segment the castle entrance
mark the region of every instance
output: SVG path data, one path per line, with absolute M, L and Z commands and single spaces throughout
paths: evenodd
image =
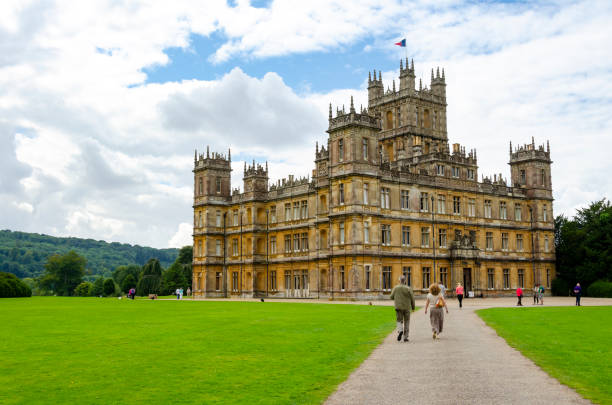
M 469 291 L 473 291 L 472 280 L 472 273 L 471 268 L 463 268 L 463 276 L 464 296 L 468 298 L 468 293 Z

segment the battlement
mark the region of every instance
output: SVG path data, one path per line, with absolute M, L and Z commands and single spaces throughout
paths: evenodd
M 231 170 L 231 151 L 232 150 L 228 149 L 228 154 L 224 155 L 220 153 L 214 152 L 210 152 L 209 146 L 207 145 L 206 154 L 198 154 L 197 149 L 195 150 L 194 161 L 194 170 L 208 169 L 209 168 L 214 169 L 218 169 Z
M 548 140 L 546 143 L 546 149 L 544 144 L 540 145 L 536 148 L 535 142 L 533 136 L 531 144 L 525 144 L 521 146 L 517 147 L 513 150 L 512 146 L 512 142 L 510 142 L 510 162 L 513 163 L 522 161 L 535 160 L 539 160 L 550 161 L 550 148 Z
M 258 176 L 267 178 L 268 176 L 268 164 L 266 160 L 265 167 L 259 164 L 256 164 L 254 160 L 253 159 L 253 164 L 247 166 L 247 164 L 245 161 L 244 165 L 244 171 L 243 176 L 244 178 Z
M 306 185 L 311 182 L 307 176 L 296 178 L 292 175 L 289 175 L 288 178 L 279 179 L 276 184 L 270 185 L 270 191 L 276 190 L 277 191 L 281 191 L 287 188 L 294 187 L 302 185 Z
M 332 117 L 332 105 L 329 106 L 329 126 L 327 132 L 329 132 L 344 127 L 354 125 L 366 126 L 378 130 L 381 128 L 379 119 L 369 115 L 367 109 L 361 108 L 360 113 L 356 113 L 353 102 L 353 98 L 351 95 L 351 101 L 349 113 L 346 113 L 343 106 L 342 110 L 338 109 L 336 111 L 336 117 Z

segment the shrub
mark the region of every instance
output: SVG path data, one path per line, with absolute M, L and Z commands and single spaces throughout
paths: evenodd
M 131 288 L 135 288 L 137 284 L 137 282 L 135 278 L 132 274 L 128 274 L 123 280 L 121 284 L 121 288 L 122 292 L 127 293 Z
M 103 285 L 103 289 L 104 295 L 109 296 L 114 295 L 116 289 L 114 280 L 111 278 L 109 278 L 104 281 Z
M 104 278 L 100 275 L 95 281 L 93 285 L 92 295 L 95 296 L 100 296 L 103 294 L 104 290 L 103 291 Z
M 29 297 L 32 295 L 32 291 L 30 287 L 26 284 L 21 281 L 18 277 L 13 274 L 9 273 L 0 272 L 0 298 L 15 297 Z
M 161 285 L 162 271 L 163 271 L 159 262 L 157 259 L 151 259 L 143 266 L 142 275 L 138 283 L 137 289 L 137 294 L 141 296 L 145 296 L 149 294 L 159 294 Z
M 556 278 L 552 280 L 551 289 L 552 295 L 557 296 L 568 296 L 570 291 L 570 288 L 568 283 L 564 279 L 558 278 Z
M 93 291 L 94 285 L 90 282 L 82 282 L 75 288 L 74 293 L 75 296 L 79 296 L 84 297 L 91 296 L 93 295 Z
M 590 285 L 587 290 L 587 295 L 590 297 L 599 297 L 612 298 L 612 282 L 602 280 L 598 280 Z

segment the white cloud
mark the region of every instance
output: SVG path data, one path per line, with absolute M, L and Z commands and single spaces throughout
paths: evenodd
M 173 235 L 168 244 L 169 248 L 170 247 L 180 248 L 184 246 L 191 245 L 193 241 L 192 236 L 192 230 L 193 232 L 192 224 L 183 222 L 179 224 L 177 232 Z

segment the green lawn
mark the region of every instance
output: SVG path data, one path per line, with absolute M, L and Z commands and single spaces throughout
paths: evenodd
M 496 308 L 477 311 L 478 315 L 512 346 L 520 351 L 553 377 L 574 389 L 584 397 L 601 404 L 612 404 L 612 307 L 546 307 L 542 308 Z
M 360 364 L 394 327 L 394 313 L 391 307 L 352 305 L 329 305 L 264 302 L 159 301 L 92 298 L 34 297 L 0 301 L 0 403 L 196 403 L 303 404 L 320 403 Z

